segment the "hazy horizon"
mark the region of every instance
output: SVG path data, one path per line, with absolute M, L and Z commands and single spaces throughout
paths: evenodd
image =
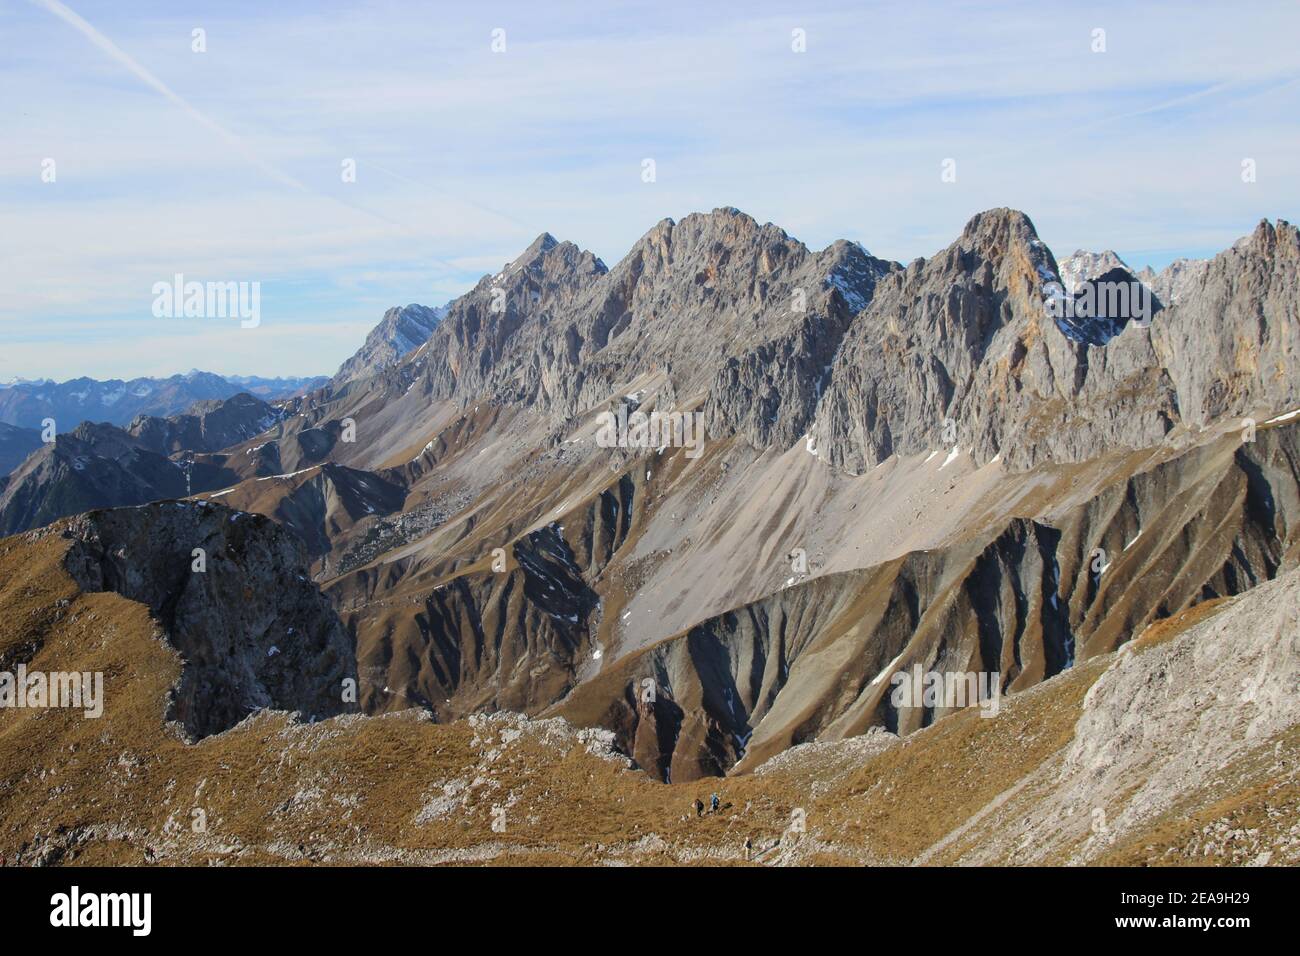
M 901 263 L 942 250 L 977 211 L 1004 205 L 1025 211 L 1056 256 L 1112 248 L 1135 269 L 1221 252 L 1263 219 L 1296 219 L 1297 130 L 1277 120 L 1300 105 L 1300 75 L 1291 41 L 1300 18 L 1295 5 L 1269 4 L 1226 17 L 1212 4 L 1099 5 L 1076 11 L 1013 3 L 953 7 L 925 3 L 879 15 L 849 3 L 754 4 L 741 16 L 675 3 L 621 7 L 494 5 L 467 12 L 423 13 L 398 4 L 261 6 L 232 2 L 215 15 L 146 2 L 127 15 L 110 3 L 37 0 L 0 11 L 10 50 L 0 74 L 16 105 L 0 176 L 7 225 L 0 379 L 164 377 L 190 368 L 264 377 L 332 374 L 392 305 L 442 305 L 512 258 L 543 231 L 578 244 L 613 266 L 656 221 L 732 205 L 817 249 L 843 237 Z M 262 320 L 255 330 L 221 319 L 154 318 L 151 286 L 178 273 L 200 281 L 260 283 Z M 955 159 L 956 181 L 941 180 L 941 163 Z M 1244 159 L 1255 162 L 1256 180 L 1242 181 Z M 355 182 L 340 172 L 353 160 Z

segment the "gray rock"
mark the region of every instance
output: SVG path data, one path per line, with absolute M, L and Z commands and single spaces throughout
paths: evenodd
M 228 399 L 197 402 L 183 414 L 164 418 L 142 415 L 132 421 L 126 431 L 144 447 L 166 455 L 178 452 L 215 452 L 242 442 L 266 431 L 282 419 L 282 413 L 264 401 L 249 394 L 241 393 Z
M 342 364 L 331 382 L 336 387 L 353 379 L 366 376 L 393 364 L 428 341 L 430 335 L 446 313 L 446 307 L 432 308 L 416 304 L 411 304 L 404 307 L 395 307 L 388 310 L 381 321 L 368 335 L 362 347 Z
M 1043 310 L 1042 291 L 1056 279 L 1056 266 L 1022 213 L 997 209 L 974 218 L 959 241 L 929 262 L 919 260 L 901 274 L 881 283 L 872 302 L 848 331 L 818 411 L 817 445 L 832 464 L 858 473 L 890 456 L 956 445 L 984 464 L 1000 453 L 1006 468 L 1027 469 L 1044 462 L 1072 463 L 1095 458 L 1111 450 L 1154 446 L 1178 426 L 1199 429 L 1218 417 L 1271 413 L 1300 405 L 1300 351 L 1296 344 L 1298 231 L 1287 223 L 1262 223 L 1251 238 L 1212 260 L 1195 295 L 1158 314 L 1148 329 L 1131 323 L 1102 346 L 1071 340 Z
M 1185 258 L 1180 258 L 1175 260 L 1158 273 L 1148 267 L 1142 270 L 1138 276 L 1157 296 L 1165 304 L 1177 304 L 1196 292 L 1209 266 L 1209 260 L 1196 260 Z
M 1121 268 L 1128 272 L 1132 271 L 1126 263 L 1112 250 L 1105 250 L 1100 253 L 1089 252 L 1084 250 L 1077 250 L 1073 254 L 1058 261 L 1060 278 L 1067 292 L 1073 293 L 1082 282 L 1094 279 L 1115 268 Z
M 169 708 L 168 718 L 180 721 L 192 736 L 201 737 L 228 729 L 256 711 L 267 708 L 300 712 L 307 719 L 323 718 L 357 709 L 343 702 L 343 680 L 357 678 L 353 645 L 328 601 L 306 577 L 302 543 L 269 519 L 203 502 L 170 502 L 137 508 L 90 512 L 70 520 L 64 533 L 71 541 L 64 566 L 84 591 L 112 591 L 147 605 L 184 661 L 181 678 Z M 206 553 L 206 571 L 194 572 L 192 552 L 197 547 Z

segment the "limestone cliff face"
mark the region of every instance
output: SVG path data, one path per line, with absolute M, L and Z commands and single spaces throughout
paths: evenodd
M 202 502 L 161 502 L 142 507 L 90 512 L 70 520 L 63 533 L 72 540 L 64 565 L 83 591 L 112 591 L 147 605 L 185 661 L 168 717 L 180 721 L 191 735 L 200 737 L 224 731 L 260 709 L 295 710 L 308 720 L 357 709 L 344 701 L 344 680 L 357 677 L 353 647 L 333 609 L 307 577 L 301 543 L 272 520 Z M 194 571 L 194 548 L 203 550 L 207 569 Z
M 669 399 L 703 399 L 713 434 L 741 433 L 755 444 L 793 443 L 804 431 L 825 381 L 832 355 L 854 314 L 869 301 L 877 280 L 898 266 L 872 258 L 856 245 L 842 241 L 816 254 L 772 224 L 763 225 L 732 208 L 660 222 L 611 270 L 576 246 L 543 236 L 519 258 L 454 304 L 423 355 L 412 358 L 430 396 L 470 403 L 481 399 L 524 403 L 562 418 L 593 408 L 646 373 L 666 373 Z
M 1149 330 L 1155 350 L 1176 388 L 1182 420 L 1189 426 L 1200 427 L 1219 417 L 1264 414 L 1300 407 L 1300 232 L 1284 220 L 1273 224 L 1261 222 L 1249 239 L 1216 256 L 1206 267 L 1195 292 L 1186 296 Z
M 1112 450 L 1153 446 L 1178 426 L 1196 430 L 1217 418 L 1288 410 L 1300 403 L 1297 230 L 1285 222 L 1262 223 L 1251 238 L 1211 261 L 1196 294 L 1157 314 L 1148 327 L 1130 323 L 1099 345 L 1068 336 L 1043 308 L 1044 292 L 1057 280 L 1056 266 L 1025 216 L 1010 210 L 996 210 L 973 218 L 958 242 L 928 262 L 918 261 L 879 286 L 872 302 L 847 332 L 818 412 L 817 444 L 831 464 L 857 473 L 893 455 L 957 445 L 983 464 L 999 454 L 1006 467 L 1023 470 L 1045 462 L 1070 463 L 1091 459 Z
M 1208 268 L 1210 260 L 1196 260 L 1185 258 L 1180 258 L 1175 260 L 1158 273 L 1148 267 L 1138 272 L 1138 278 L 1147 285 L 1162 302 L 1170 305 L 1180 303 L 1190 295 L 1195 294 Z
M 1112 450 L 1149 447 L 1225 415 L 1259 415 L 1288 410 L 1298 403 L 1296 229 L 1285 222 L 1268 224 L 1203 266 L 1182 268 L 1155 296 L 1153 321 L 1138 323 L 1105 314 L 1090 322 L 1061 322 L 1044 305 L 1064 287 L 1111 276 L 1133 279 L 1114 254 L 1076 254 L 1061 269 L 1025 214 L 999 208 L 975 215 L 952 246 L 904 267 L 872 257 L 856 244 L 840 241 L 816 253 L 778 228 L 726 207 L 656 224 L 612 270 L 587 251 L 544 234 L 515 260 L 452 303 L 427 342 L 391 366 L 302 403 L 304 407 L 381 406 L 414 391 L 430 401 L 449 400 L 466 409 L 482 403 L 523 407 L 545 414 L 556 428 L 654 379 L 654 407 L 700 408 L 711 440 L 738 436 L 755 448 L 785 450 L 806 437 L 828 465 L 857 475 L 894 455 L 957 447 L 982 464 L 996 458 L 1012 470 L 1089 460 Z
M 919 260 L 880 283 L 868 308 L 855 319 L 834 362 L 828 386 L 818 408 L 817 448 L 831 464 L 857 474 L 892 456 L 958 445 L 987 460 L 999 452 L 1006 424 L 1025 389 L 1053 391 L 1073 377 L 1074 345 L 1051 326 L 1042 304 L 1044 284 L 1057 280 L 1056 263 L 1024 214 L 1005 209 L 986 212 L 972 219 L 957 242 L 929 261 Z

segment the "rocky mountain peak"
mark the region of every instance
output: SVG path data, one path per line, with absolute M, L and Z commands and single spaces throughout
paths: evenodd
M 550 232 L 543 232 L 536 238 L 516 257 L 506 264 L 506 269 L 526 267 L 540 260 L 548 253 L 561 244 Z
M 505 282 L 517 281 L 520 273 L 535 273 L 554 278 L 566 273 L 581 275 L 603 274 L 606 270 L 604 263 L 590 251 L 584 250 L 572 242 L 558 240 L 548 232 L 543 232 L 516 258 L 505 264 L 501 272 L 482 281 L 496 287 Z
M 446 307 L 432 308 L 416 304 L 411 304 L 404 307 L 394 307 L 386 311 L 382 320 L 368 335 L 361 348 L 341 365 L 333 380 L 335 386 L 376 372 L 395 363 L 428 340 L 434 329 L 446 314 Z
M 1097 275 L 1085 274 L 1080 276 L 1075 284 L 1066 286 L 1073 294 L 1057 300 L 1057 304 L 1070 305 L 1055 316 L 1057 327 L 1072 341 L 1101 346 L 1120 334 L 1130 321 L 1147 325 L 1163 307 L 1158 298 L 1123 265 L 1116 265 Z
M 166 418 L 142 415 L 132 421 L 126 431 L 143 446 L 165 455 L 180 452 L 216 452 L 263 433 L 283 417 L 280 411 L 253 395 L 241 393 L 227 399 L 202 401 L 194 404 L 186 413 Z
M 1056 262 L 1051 252 L 1039 238 L 1032 221 L 1022 212 L 1008 208 L 997 208 L 978 213 L 969 221 L 956 241 L 918 268 L 914 280 L 931 287 L 945 283 L 982 288 L 997 288 L 1007 290 L 1025 306 L 1041 300 L 1043 286 L 1060 281 Z
M 80 424 L 70 432 L 56 435 L 54 445 L 58 451 L 71 450 L 74 454 L 91 450 L 100 457 L 117 458 L 136 447 L 134 440 L 123 430 L 107 423 L 96 423 L 87 421 Z
M 1279 254 L 1288 258 L 1294 258 L 1300 248 L 1300 231 L 1286 220 L 1278 219 L 1274 225 L 1266 219 L 1262 219 L 1248 239 L 1248 245 L 1256 252 L 1266 254 Z
M 1021 211 L 1006 207 L 999 207 L 977 213 L 965 225 L 958 243 L 966 247 L 994 251 L 1000 248 L 1004 249 L 1017 242 L 1027 244 L 1037 241 L 1038 235 L 1035 227 L 1029 217 Z
M 559 241 L 553 235 L 548 232 L 544 231 L 534 241 L 530 246 L 528 251 L 546 252 L 558 245 Z
M 1073 294 L 1082 282 L 1095 279 L 1112 270 L 1118 268 L 1131 272 L 1127 264 L 1112 250 L 1108 249 L 1098 253 L 1077 249 L 1073 254 L 1058 261 L 1060 276 L 1066 292 Z

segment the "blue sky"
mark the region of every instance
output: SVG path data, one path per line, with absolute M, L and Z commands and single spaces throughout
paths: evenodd
M 0 217 L 0 378 L 161 375 L 196 367 L 229 374 L 330 374 L 392 304 L 447 302 L 548 230 L 614 263 L 658 220 L 732 204 L 814 246 L 855 238 L 877 255 L 905 261 L 943 248 L 977 210 L 1004 205 L 1025 210 L 1056 254 L 1112 247 L 1136 267 L 1220 251 L 1265 217 L 1295 220 L 1300 189 L 1300 4 L 1284 3 L 991 3 L 571 3 L 148 3 L 6 0 L 0 7 Z M 226 319 L 154 319 L 151 286 L 178 273 L 195 280 L 260 282 L 262 322 L 253 330 Z M 956 159 L 957 182 L 941 182 L 941 163 Z M 1242 159 L 1256 161 L 1257 181 L 1242 183 Z M 356 160 L 356 182 L 341 182 L 341 163 Z M 806 31 L 806 53 L 792 50 L 792 30 Z M 194 29 L 206 31 L 206 53 L 192 51 Z M 505 52 L 492 52 L 492 30 L 505 30 Z M 643 159 L 655 160 L 656 181 L 642 182 Z M 42 182 L 43 160 L 54 159 L 55 182 Z M 1093 52 L 1095 29 L 1105 30 L 1105 52 Z

